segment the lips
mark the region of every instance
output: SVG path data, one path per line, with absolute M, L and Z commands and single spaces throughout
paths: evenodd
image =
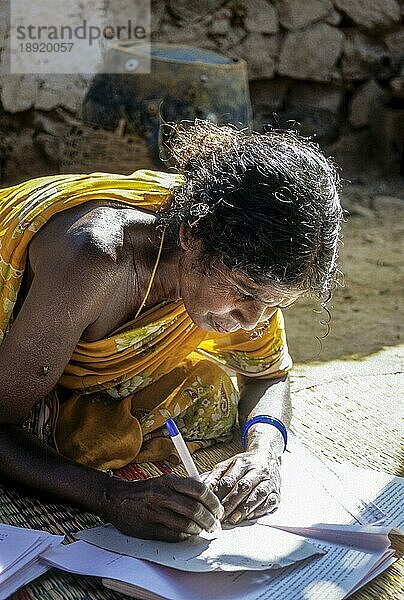
M 212 322 L 215 329 L 219 332 L 224 333 L 228 333 L 235 330 L 236 328 L 236 327 L 228 329 L 220 325 L 216 321 L 212 319 Z
M 223 333 L 228 333 L 228 331 L 219 325 L 216 321 L 212 320 L 214 328 L 216 329 L 216 331 Z

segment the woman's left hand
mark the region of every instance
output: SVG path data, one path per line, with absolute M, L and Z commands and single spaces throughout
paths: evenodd
M 254 519 L 273 511 L 279 505 L 280 497 L 280 458 L 270 455 L 247 451 L 236 455 L 232 458 L 218 464 L 204 479 L 204 483 L 217 495 L 225 510 L 225 514 L 222 520 L 227 520 L 234 525 L 245 519 Z

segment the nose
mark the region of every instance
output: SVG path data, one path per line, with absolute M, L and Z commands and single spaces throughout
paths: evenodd
M 254 330 L 261 321 L 268 319 L 272 316 L 276 309 L 270 308 L 268 311 L 268 307 L 263 307 L 262 304 L 256 303 L 252 303 L 255 305 L 249 307 L 242 310 L 238 309 L 231 312 L 231 317 L 238 322 L 240 326 L 243 330 L 250 331 Z

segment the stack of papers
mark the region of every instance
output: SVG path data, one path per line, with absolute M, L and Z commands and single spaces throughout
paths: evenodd
M 74 573 L 99 576 L 107 587 L 137 598 L 175 600 L 330 600 L 343 600 L 384 570 L 396 560 L 387 535 L 403 524 L 404 479 L 344 465 L 326 464 L 299 448 L 292 448 L 292 452 L 284 454 L 283 469 L 282 505 L 277 511 L 260 519 L 256 522 L 223 529 L 214 540 L 200 539 L 190 543 L 167 544 L 130 538 L 108 525 L 78 533 L 80 541 L 43 554 L 46 563 Z
M 5 599 L 19 588 L 46 572 L 50 567 L 43 562 L 39 560 L 39 555 L 44 552 L 50 549 L 55 549 L 63 540 L 65 536 L 53 535 L 43 531 L 21 528 L 4 524 L 0 524 L 0 600 Z
M 342 600 L 358 589 L 393 562 L 393 551 L 387 548 L 375 551 L 332 544 L 317 543 L 319 550 L 327 553 L 313 561 L 298 563 L 290 567 L 278 570 L 193 573 L 174 569 L 103 549 L 83 541 L 79 541 L 45 554 L 44 558 L 48 564 L 73 573 L 102 577 L 105 586 L 136 598 L 150 600 L 280 600 Z

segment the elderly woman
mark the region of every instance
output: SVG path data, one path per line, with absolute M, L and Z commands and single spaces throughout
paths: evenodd
M 187 128 L 178 127 L 172 152 L 179 174 L 139 171 L 129 176 L 105 174 L 65 175 L 37 179 L 0 191 L 0 473 L 7 479 L 58 500 L 73 503 L 108 520 L 128 535 L 174 541 L 213 527 L 216 516 L 234 523 L 259 516 L 277 507 L 280 489 L 280 462 L 291 414 L 287 373 L 290 366 L 281 310 L 306 292 L 327 293 L 335 275 L 341 216 L 335 169 L 314 144 L 289 132 L 249 134 L 199 121 Z M 133 462 L 168 459 L 175 452 L 163 426 L 167 417 L 175 418 L 191 451 L 228 439 L 237 419 L 244 432 L 245 451 L 215 467 L 204 483 L 171 475 L 131 482 L 112 476 L 112 470 Z M 230 378 L 237 373 L 238 387 Z

